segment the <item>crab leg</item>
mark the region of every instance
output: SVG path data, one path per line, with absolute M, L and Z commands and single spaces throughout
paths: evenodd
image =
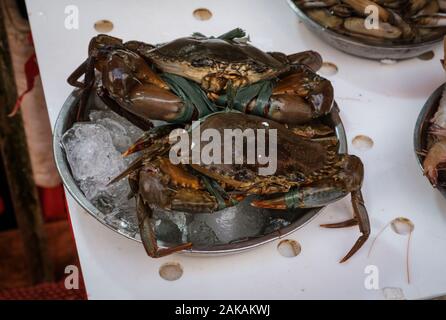
M 343 222 L 330 224 L 322 224 L 321 227 L 330 228 L 338 228 L 349 227 L 353 226 L 358 225 L 361 233 L 361 235 L 357 240 L 352 248 L 340 262 L 341 263 L 346 261 L 359 250 L 362 246 L 367 240 L 370 234 L 370 224 L 368 216 L 367 211 L 364 205 L 364 201 L 360 190 L 352 191 L 351 195 L 352 207 L 353 205 L 354 218 L 347 220 Z
M 336 187 L 315 188 L 313 187 L 306 187 L 300 189 L 291 191 L 283 196 L 274 199 L 253 201 L 251 204 L 256 207 L 271 209 L 283 209 L 281 210 L 296 208 L 309 208 L 320 207 L 331 203 L 344 197 L 347 194 Z M 361 191 L 351 191 L 351 199 L 355 218 L 338 223 L 321 225 L 321 227 L 330 228 L 340 228 L 358 225 L 361 233 L 361 235 L 352 248 L 340 262 L 341 263 L 345 262 L 355 253 L 359 250 L 368 238 L 370 233 L 370 225 L 369 220 L 362 196 Z
M 85 85 L 86 84 L 80 81 L 79 82 L 79 78 L 86 73 L 86 72 L 89 59 L 88 57 L 80 66 L 75 69 L 69 77 L 68 76 L 67 82 L 71 85 L 78 88 L 84 88 Z
M 311 208 L 324 206 L 341 199 L 349 193 L 351 193 L 351 200 L 354 214 L 354 218 L 343 222 L 332 224 L 325 224 L 320 226 L 328 228 L 337 228 L 348 227 L 358 225 L 361 233 L 361 235 L 352 248 L 340 262 L 341 263 L 346 261 L 357 251 L 358 251 L 368 238 L 370 234 L 370 224 L 367 212 L 360 189 L 363 177 L 363 166 L 361 161 L 357 157 L 343 154 L 336 165 L 339 172 L 333 179 L 322 180 L 310 186 L 306 186 L 294 189 L 278 197 L 270 199 L 253 201 L 251 205 L 258 207 L 270 209 L 279 209 L 284 210 L 298 208 Z
M 154 258 L 162 257 L 180 251 L 191 248 L 193 243 L 186 243 L 172 247 L 166 248 L 159 248 L 157 243 L 155 231 L 152 224 L 151 219 L 153 212 L 149 206 L 144 204 L 144 202 L 141 196 L 138 196 L 137 201 L 137 215 L 139 223 L 140 233 L 143 245 L 148 255 Z
M 345 197 L 348 193 L 337 186 L 330 186 L 310 186 L 294 189 L 278 197 L 265 200 L 256 200 L 251 203 L 252 206 L 270 209 L 276 209 L 281 210 L 301 208 L 315 208 L 325 206 Z
M 95 79 L 94 69 L 95 59 L 91 57 L 87 59 L 87 62 L 84 82 L 85 84 L 85 88 L 83 89 L 81 97 L 77 114 L 77 119 L 78 121 L 82 119 L 87 106 L 88 100 L 90 96 L 91 91 L 94 85 Z
M 67 82 L 71 85 L 78 88 L 82 89 L 79 105 L 76 118 L 79 121 L 82 117 L 86 107 L 89 97 L 94 84 L 95 78 L 94 72 L 95 64 L 95 57 L 90 56 L 68 77 Z M 85 74 L 84 82 L 80 82 L 78 79 Z

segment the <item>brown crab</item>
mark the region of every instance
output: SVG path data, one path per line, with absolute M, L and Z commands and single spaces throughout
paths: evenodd
M 358 225 L 362 234 L 351 249 L 340 262 L 345 262 L 365 243 L 370 233 L 369 221 L 361 192 L 363 176 L 363 164 L 357 156 L 337 153 L 337 145 L 330 140 L 316 141 L 302 138 L 283 125 L 272 120 L 233 111 L 226 111 L 213 114 L 201 120 L 200 130 L 213 129 L 223 135 L 225 129 L 254 129 L 277 130 L 277 169 L 274 175 L 258 175 L 259 163 L 250 164 L 246 162 L 239 164 L 173 164 L 168 157 L 172 146 L 168 137 L 171 127 L 159 127 L 148 133 L 135 144 L 145 146 L 144 154 L 123 173 L 116 180 L 128 175 L 132 189 L 137 199 L 137 211 L 142 239 L 147 253 L 152 257 L 160 257 L 184 249 L 191 248 L 192 242 L 165 249 L 159 248 L 151 221 L 152 210 L 151 206 L 194 213 L 212 212 L 232 205 L 249 195 L 257 195 L 261 198 L 250 203 L 256 207 L 283 210 L 294 208 L 309 208 L 325 206 L 344 197 L 350 193 L 353 208 L 354 218 L 340 223 L 321 225 L 328 228 L 338 228 Z M 133 147 L 128 153 L 141 149 Z
M 289 70 L 292 64 L 307 64 L 316 70 L 320 68 L 322 61 L 314 52 L 306 52 L 288 55 L 278 52 L 265 52 L 251 45 L 247 41 L 237 41 L 245 36 L 245 32 L 240 29 L 235 29 L 216 38 L 197 34 L 190 37 L 179 38 L 165 44 L 155 47 L 134 41 L 128 42 L 127 46 L 148 60 L 154 63 L 157 68 L 164 72 L 175 74 L 193 81 L 201 85 L 204 90 L 219 93 L 226 89 L 229 81 L 235 87 L 241 87 L 275 77 Z
M 90 41 L 88 58 L 68 79 L 69 84 L 83 89 L 78 118 L 82 115 L 88 98 L 95 82 L 95 70 L 101 74 L 100 96 L 111 108 L 141 127 L 147 128 L 150 119 L 181 123 L 185 123 L 219 110 L 216 105 L 226 106 L 228 86 L 232 89 L 239 90 L 235 107 L 243 112 L 252 113 L 286 123 L 300 124 L 329 113 L 333 105 L 333 89 L 329 81 L 315 74 L 315 70 L 319 69 L 322 63 L 320 55 L 312 50 L 290 55 L 277 52 L 264 52 L 240 40 L 244 33 L 238 28 L 216 38 L 197 35 L 178 39 L 162 45 L 154 46 L 142 42 L 132 41 L 125 43 L 120 39 L 104 35 L 98 35 Z M 77 81 L 85 73 L 84 83 Z

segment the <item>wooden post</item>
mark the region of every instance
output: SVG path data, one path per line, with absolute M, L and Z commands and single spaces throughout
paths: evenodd
M 21 233 L 27 260 L 31 283 L 35 284 L 53 280 L 53 268 L 49 258 L 44 230 L 41 209 L 37 190 L 33 177 L 22 119 L 20 113 L 13 117 L 8 117 L 8 113 L 14 105 L 17 98 L 17 91 L 15 83 L 4 20 L 5 16 L 3 10 L 0 10 L 0 152 L 4 165 L 17 222 Z

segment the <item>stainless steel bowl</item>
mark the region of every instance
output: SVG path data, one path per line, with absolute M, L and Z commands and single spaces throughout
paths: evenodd
M 443 39 L 437 39 L 415 44 L 393 45 L 375 45 L 364 43 L 357 39 L 343 35 L 332 30 L 326 28 L 314 21 L 309 17 L 302 10 L 297 7 L 293 0 L 287 0 L 287 2 L 307 28 L 314 33 L 325 42 L 337 49 L 352 55 L 375 60 L 382 60 L 386 59 L 397 60 L 407 59 L 415 57 L 432 50 L 432 47 Z
M 430 125 L 430 121 L 437 110 L 445 84 L 443 84 L 433 92 L 424 105 L 417 119 L 414 132 L 414 148 L 418 162 L 419 162 L 420 168 L 424 171 L 423 167 L 423 163 L 424 157 L 420 152 L 423 150 L 427 150 L 428 136 L 428 130 Z M 438 189 L 443 196 L 446 197 L 446 188 L 441 186 L 437 186 L 436 189 Z
M 61 143 L 61 138 L 66 131 L 71 128 L 74 122 L 80 96 L 80 92 L 75 90 L 70 95 L 62 107 L 55 124 L 53 143 L 56 164 L 64 185 L 68 191 L 73 197 L 88 213 L 110 229 L 128 238 L 136 241 L 140 241 L 139 234 L 134 231 L 138 229 L 137 225 L 131 225 L 123 226 L 118 221 L 114 221 L 98 210 L 84 195 L 74 180 Z M 276 231 L 241 240 L 233 243 L 194 247 L 194 248 L 184 252 L 196 254 L 225 254 L 238 252 L 256 247 L 274 240 L 282 236 L 286 236 L 309 222 L 322 208 L 314 209 L 301 209 L 285 212 L 271 210 L 267 210 L 273 215 L 282 217 L 289 220 L 290 224 L 280 230 L 280 234 Z M 347 153 L 347 143 L 344 129 L 336 106 L 330 116 L 326 117 L 325 122 L 334 128 L 337 136 L 340 142 L 339 153 Z M 248 206 L 246 210 L 261 210 Z

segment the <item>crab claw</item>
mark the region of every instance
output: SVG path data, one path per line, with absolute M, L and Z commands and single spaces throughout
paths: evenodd
M 284 196 L 282 196 L 274 199 L 264 200 L 255 200 L 251 202 L 251 206 L 258 208 L 271 209 L 283 210 L 287 209 L 287 205 Z
M 278 209 L 282 210 L 300 208 L 312 208 L 324 206 L 338 200 L 347 194 L 341 189 L 334 186 L 318 186 L 314 187 L 305 187 L 291 190 L 288 192 L 280 196 L 268 199 L 251 201 L 251 206 L 269 209 Z
M 273 90 L 272 95 L 287 94 L 301 97 L 307 101 L 311 107 L 312 111 L 312 117 L 315 118 L 326 114 L 330 112 L 334 103 L 334 91 L 330 81 L 321 77 L 315 73 L 309 68 L 304 65 L 294 66 L 294 70 L 279 81 Z
M 141 137 L 128 148 L 128 149 L 121 154 L 125 157 L 140 151 L 146 148 L 150 143 L 150 141 L 146 135 L 144 135 Z
M 122 154 L 124 157 L 145 149 L 154 144 L 156 140 L 168 135 L 173 130 L 182 126 L 178 124 L 164 124 L 166 125 L 157 126 L 146 132 L 137 140 L 124 152 Z
M 310 51 L 305 51 L 293 54 L 287 56 L 288 61 L 292 64 L 303 64 L 307 66 L 316 72 L 317 71 L 322 67 L 322 63 L 323 63 L 321 55 L 318 52 L 309 50 Z

